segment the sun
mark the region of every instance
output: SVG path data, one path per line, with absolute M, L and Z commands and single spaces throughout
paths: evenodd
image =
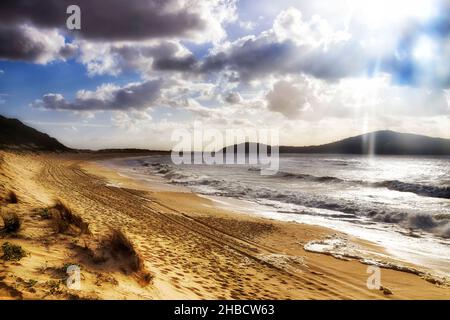
M 382 26 L 386 24 L 397 23 L 409 19 L 413 19 L 417 21 L 425 21 L 430 19 L 437 14 L 437 0 L 348 0 L 348 4 L 354 15 L 358 15 L 364 21 L 369 25 L 375 27 Z
M 435 55 L 437 49 L 437 45 L 435 41 L 433 41 L 430 37 L 424 36 L 420 36 L 417 40 L 412 51 L 412 54 L 415 59 L 419 61 L 428 61 L 432 59 Z

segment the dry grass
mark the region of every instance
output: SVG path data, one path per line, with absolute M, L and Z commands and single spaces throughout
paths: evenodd
M 55 232 L 59 233 L 80 234 L 89 234 L 89 224 L 86 222 L 79 216 L 72 211 L 69 207 L 59 200 L 56 200 L 54 205 L 48 209 L 53 225 Z
M 0 215 L 3 221 L 3 227 L 0 232 L 7 233 L 13 233 L 17 232 L 20 228 L 21 224 L 21 221 L 18 215 L 14 212 L 7 212 L 5 213 L 1 213 Z
M 119 262 L 124 261 L 129 269 L 138 276 L 138 279 L 141 284 L 146 285 L 150 283 L 153 277 L 151 273 L 146 270 L 143 258 L 139 253 L 135 247 L 132 241 L 120 230 L 114 229 L 109 237 L 104 241 L 103 245 L 103 249 L 107 249 L 114 259 L 115 258 Z
M 111 253 L 114 256 L 121 256 L 126 258 L 130 263 L 130 268 L 135 272 L 142 270 L 144 266 L 143 260 L 134 247 L 134 246 L 130 239 L 120 230 L 112 230 L 112 234 L 110 235 L 109 242 Z
M 17 204 L 19 200 L 18 201 L 18 197 L 17 195 L 14 191 L 10 190 L 5 198 L 5 201 L 8 203 L 13 204 Z

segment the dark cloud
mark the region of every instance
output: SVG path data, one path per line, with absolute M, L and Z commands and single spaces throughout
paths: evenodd
M 41 55 L 45 52 L 46 48 L 40 43 L 33 43 L 32 39 L 29 38 L 22 29 L 15 28 L 7 26 L 0 26 L 0 57 L 5 59 L 16 60 L 35 60 Z
M 51 60 L 58 59 L 64 59 L 69 58 L 75 54 L 76 48 L 69 44 L 65 43 L 64 38 L 55 32 L 42 33 L 35 29 L 26 26 L 16 27 L 17 26 L 0 25 L 0 59 L 13 60 L 21 60 L 46 63 Z
M 154 70 L 168 71 L 197 72 L 199 68 L 199 61 L 191 54 L 184 53 L 181 45 L 175 42 L 163 41 L 157 44 L 139 45 L 127 45 L 111 46 L 109 53 L 115 62 L 113 67 L 119 69 L 120 71 L 127 70 L 131 70 L 148 71 L 150 64 Z
M 267 73 L 276 72 L 278 68 L 282 68 L 284 64 L 291 54 L 294 48 L 292 43 L 285 43 L 267 42 L 262 39 L 250 39 L 242 43 L 237 44 L 226 52 L 220 52 L 208 57 L 204 62 L 202 70 L 205 72 L 225 69 L 238 71 L 242 78 L 252 78 L 259 75 Z
M 363 72 L 367 63 L 366 58 L 361 50 L 352 43 L 344 43 L 335 45 L 332 49 L 326 50 L 322 47 L 312 48 L 305 45 L 301 46 L 289 40 L 278 42 L 264 37 L 259 38 L 252 38 L 245 41 L 234 44 L 229 50 L 208 56 L 202 65 L 202 72 L 218 71 L 225 69 L 238 72 L 241 79 L 246 80 L 257 78 L 259 76 L 274 74 L 294 74 L 303 73 L 312 75 L 317 78 L 333 80 Z
M 195 62 L 195 59 L 190 55 L 186 55 L 183 48 L 179 43 L 168 41 L 162 41 L 151 44 L 103 44 L 92 47 L 90 43 L 83 42 L 81 45 L 81 61 L 88 66 L 89 72 L 93 74 L 105 74 L 103 73 L 116 74 L 125 71 L 138 71 L 145 74 L 153 69 L 162 70 L 173 70 L 188 71 Z M 105 66 L 102 65 L 105 60 L 109 62 Z M 95 50 L 99 50 L 98 55 Z
M 178 44 L 171 42 L 163 42 L 158 44 L 152 45 L 126 45 L 114 47 L 114 45 L 111 49 L 111 53 L 119 55 L 123 59 L 129 61 L 139 58 L 140 56 L 147 57 L 152 57 L 161 59 L 164 57 L 171 57 L 175 55 L 179 51 L 180 47 Z
M 173 71 L 183 71 L 185 72 L 190 71 L 196 71 L 198 66 L 198 62 L 194 56 L 190 55 L 186 57 L 179 57 L 163 58 L 157 59 L 154 63 L 154 68 L 158 70 Z
M 152 38 L 190 36 L 191 32 L 202 30 L 206 27 L 205 22 L 200 15 L 183 8 L 179 10 L 175 9 L 179 1 L 171 0 L 162 1 L 158 0 L 73 0 L 42 0 L 38 1 L 18 0 L 1 0 L 0 5 L 0 19 L 3 24 L 10 24 L 14 25 L 28 23 L 40 27 L 65 29 L 67 16 L 66 10 L 69 5 L 78 5 L 81 9 L 82 23 L 81 30 L 76 32 L 85 39 L 115 40 L 138 40 Z
M 159 98 L 162 85 L 162 81 L 158 80 L 151 80 L 146 82 L 132 84 L 122 87 L 103 86 L 99 88 L 94 92 L 83 92 L 79 93 L 77 98 L 73 101 L 67 101 L 61 94 L 47 94 L 43 96 L 41 100 L 36 101 L 33 105 L 35 107 L 53 110 L 87 111 L 104 110 L 126 110 L 133 109 L 138 110 L 147 108 Z

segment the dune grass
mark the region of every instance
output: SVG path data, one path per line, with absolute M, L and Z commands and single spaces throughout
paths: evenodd
M 135 248 L 134 245 L 131 241 L 122 231 L 118 229 L 114 229 L 111 234 L 109 240 L 110 249 L 113 256 L 119 256 L 126 257 L 130 264 L 130 268 L 135 272 L 142 270 L 144 267 L 143 259 L 142 258 Z
M 80 216 L 76 214 L 65 204 L 61 200 L 56 200 L 53 206 L 47 210 L 50 215 L 56 233 L 73 233 L 74 229 L 78 229 L 76 233 L 81 234 L 89 234 L 89 224 L 83 220 Z
M 118 229 L 113 229 L 109 238 L 108 237 L 103 246 L 110 250 L 111 255 L 117 259 L 121 259 L 126 262 L 131 271 L 138 275 L 139 280 L 142 284 L 146 285 L 150 283 L 153 278 L 152 274 L 146 270 L 143 258 L 136 248 L 132 241 L 127 237 L 125 233 Z

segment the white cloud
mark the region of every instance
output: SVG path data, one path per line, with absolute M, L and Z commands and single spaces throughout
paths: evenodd
M 245 30 L 249 31 L 253 30 L 256 26 L 256 23 L 252 21 L 240 21 L 239 24 L 240 27 Z
M 144 126 L 152 121 L 152 117 L 149 113 L 149 110 L 141 111 L 134 110 L 130 112 L 116 111 L 112 114 L 111 120 L 112 124 L 117 127 L 123 129 L 133 132 L 134 131 L 139 131 L 143 125 Z
M 197 0 L 190 4 L 190 8 L 195 8 L 195 12 L 199 12 L 201 17 L 206 21 L 205 24 L 206 27 L 196 41 L 201 42 L 210 42 L 217 43 L 226 38 L 226 32 L 223 25 L 235 21 L 237 18 L 237 13 L 236 0 L 209 0 L 207 1 Z
M 384 74 L 373 78 L 348 78 L 332 83 L 306 76 L 294 77 L 277 81 L 266 95 L 268 109 L 282 114 L 288 118 L 300 118 L 304 120 L 315 120 L 332 117 L 344 117 L 355 118 L 367 116 L 385 115 L 390 116 L 407 116 L 413 114 L 418 117 L 423 116 L 435 116 L 449 114 L 448 102 L 444 92 L 439 89 L 417 88 L 392 84 L 391 80 L 389 75 Z
M 309 21 L 304 21 L 300 10 L 290 7 L 290 8 L 280 13 L 276 18 L 273 25 L 273 30 L 279 42 L 282 42 L 288 40 L 294 41 L 299 46 L 307 46 L 312 48 L 321 47 L 325 50 L 330 46 L 336 43 L 350 40 L 350 35 L 347 31 L 341 30 L 334 31 L 327 21 L 318 15 L 314 15 Z
M 365 73 L 367 64 L 370 58 L 370 53 L 357 42 L 355 42 L 347 31 L 335 30 L 323 19 L 316 15 L 308 20 L 304 20 L 300 11 L 294 7 L 280 13 L 276 18 L 271 28 L 256 35 L 245 36 L 233 42 L 226 42 L 214 47 L 203 63 L 201 68 L 205 73 L 226 70 L 233 71 L 239 74 L 241 80 L 248 81 L 264 76 L 276 74 L 298 74 L 305 73 L 320 78 L 333 80 Z
M 224 96 L 223 100 L 227 103 L 232 104 L 236 104 L 241 102 L 242 100 L 242 98 L 239 92 L 229 92 Z

